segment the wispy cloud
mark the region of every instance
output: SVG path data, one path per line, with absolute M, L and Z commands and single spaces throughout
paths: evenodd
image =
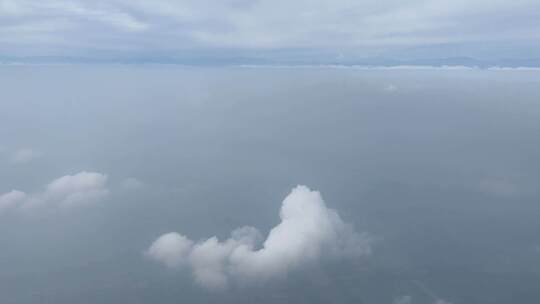
M 31 161 L 40 157 L 41 153 L 32 149 L 26 148 L 22 149 L 20 149 L 13 152 L 10 158 L 10 162 L 14 164 L 20 164 L 27 163 Z
M 132 177 L 130 177 L 123 180 L 121 185 L 124 190 L 136 190 L 140 189 L 145 186 L 145 183 L 136 178 Z
M 43 192 L 27 193 L 18 190 L 14 190 L 0 195 L 0 213 L 15 211 L 31 212 L 44 210 L 49 211 L 61 208 L 67 208 L 84 205 L 100 201 L 108 195 L 109 191 L 106 186 L 107 180 L 107 176 L 101 173 L 84 171 L 76 174 L 63 176 L 54 180 L 45 186 Z

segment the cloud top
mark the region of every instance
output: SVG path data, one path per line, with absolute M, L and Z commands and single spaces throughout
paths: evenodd
M 146 252 L 147 256 L 169 267 L 187 266 L 191 269 L 195 282 L 204 287 L 215 289 L 227 288 L 231 283 L 243 284 L 279 278 L 302 266 L 319 262 L 324 259 L 356 258 L 371 253 L 369 237 L 365 234 L 356 233 L 350 225 L 344 222 L 336 211 L 327 207 L 319 192 L 310 190 L 307 186 L 296 186 L 284 200 L 280 212 L 281 222 L 270 231 L 266 239 L 261 243 L 262 235 L 255 227 L 244 227 L 234 230 L 228 239 L 221 241 L 214 237 L 195 242 L 178 233 L 168 233 L 158 238 Z

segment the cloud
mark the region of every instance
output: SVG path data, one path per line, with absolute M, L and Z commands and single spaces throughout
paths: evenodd
M 171 232 L 163 235 L 156 240 L 148 250 L 147 254 L 153 258 L 172 268 L 177 267 L 184 263 L 191 250 L 192 250 L 193 242 L 187 238 L 175 232 Z
M 260 232 L 254 227 L 244 227 L 234 230 L 228 239 L 221 241 L 214 237 L 195 242 L 178 233 L 172 232 L 159 237 L 145 253 L 150 258 L 171 267 L 189 267 L 197 284 L 207 288 L 220 289 L 226 288 L 233 283 L 244 284 L 281 278 L 289 272 L 304 266 L 331 259 L 357 258 L 371 253 L 370 238 L 365 234 L 356 233 L 351 226 L 343 221 L 336 211 L 327 207 L 319 192 L 310 190 L 307 186 L 298 186 L 283 200 L 280 212 L 281 222 L 271 230 L 264 241 Z
M 141 181 L 135 178 L 131 177 L 127 178 L 122 181 L 122 188 L 130 191 L 137 190 L 145 186 L 145 184 Z
M 490 178 L 482 180 L 479 184 L 479 190 L 484 193 L 490 195 L 498 197 L 515 197 L 520 195 L 526 193 L 525 189 L 522 189 L 519 185 L 508 179 L 500 178 Z
M 408 295 L 404 295 L 402 296 L 396 297 L 393 302 L 393 304 L 411 304 L 412 302 L 412 297 Z
M 394 92 L 398 90 L 398 87 L 397 86 L 392 84 L 390 84 L 386 85 L 383 89 L 384 91 L 389 92 Z
M 10 162 L 14 164 L 20 164 L 27 163 L 31 161 L 40 157 L 41 155 L 40 153 L 36 151 L 31 149 L 26 148 L 24 149 L 20 149 L 14 152 L 11 156 Z
M 103 199 L 109 194 L 109 190 L 106 188 L 107 176 L 100 173 L 84 171 L 73 175 L 68 175 L 58 178 L 47 184 L 42 192 L 29 194 L 16 190 L 0 195 L 0 213 L 11 211 L 28 211 L 42 209 L 50 210 L 60 208 L 66 208 L 94 203 Z
M 131 14 L 120 7 L 120 3 L 116 3 L 111 5 L 103 3 L 95 3 L 80 1 L 68 1 L 64 0 L 56 1 L 47 0 L 38 2 L 25 0 L 0 0 L 0 9 L 2 9 L 0 15 L 12 19 L 33 17 L 32 19 L 47 19 L 52 20 L 54 16 L 60 16 L 73 21 L 78 21 L 81 25 L 87 22 L 91 22 L 102 23 L 118 30 L 125 31 L 141 31 L 147 29 L 148 25 L 137 19 Z
M 21 204 L 25 201 L 27 197 L 25 193 L 20 191 L 14 190 L 10 191 L 10 192 L 0 195 L 0 215 L 3 211 L 15 208 Z
M 19 56 L 23 53 L 37 55 L 87 54 L 91 51 L 117 54 L 160 54 L 164 51 L 174 55 L 179 50 L 225 48 L 249 50 L 256 49 L 307 49 L 334 50 L 346 59 L 348 49 L 363 52 L 372 47 L 371 55 L 376 55 L 383 49 L 398 47 L 397 52 L 411 46 L 438 46 L 455 43 L 468 43 L 497 42 L 505 46 L 510 41 L 530 41 L 531 45 L 538 37 L 540 4 L 534 0 L 523 0 L 511 2 L 500 0 L 477 0 L 472 2 L 463 0 L 416 0 L 404 2 L 394 0 L 374 1 L 334 0 L 291 1 L 279 0 L 225 0 L 221 1 L 195 0 L 176 1 L 172 0 L 145 1 L 141 0 L 78 1 L 68 0 L 0 0 L 0 17 L 3 21 L 0 30 L 1 53 Z

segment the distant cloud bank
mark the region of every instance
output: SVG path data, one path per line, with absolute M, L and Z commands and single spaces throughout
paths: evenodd
M 216 61 L 222 57 L 224 50 L 233 50 L 239 54 L 256 50 L 292 50 L 287 59 L 308 57 L 307 62 L 319 61 L 321 52 L 326 60 L 330 58 L 337 62 L 346 61 L 355 56 L 379 56 L 383 52 L 398 55 L 415 47 L 426 58 L 431 58 L 434 54 L 425 55 L 427 49 L 441 56 L 471 56 L 489 54 L 512 47 L 503 57 L 511 58 L 529 56 L 539 47 L 537 40 L 540 15 L 540 4 L 535 0 L 507 1 L 479 0 L 472 1 L 458 0 L 413 0 L 405 2 L 386 0 L 287 1 L 283 0 L 225 0 L 221 1 L 195 0 L 174 1 L 170 0 L 140 1 L 116 0 L 102 1 L 44 0 L 40 1 L 20 0 L 0 0 L 0 54 L 8 56 L 57 56 L 78 57 L 88 55 L 96 57 L 103 55 L 127 59 L 139 55 L 157 58 L 167 58 L 180 53 L 195 60 L 204 52 Z M 296 50 L 310 50 L 301 57 Z
M 279 278 L 300 267 L 329 259 L 357 258 L 371 253 L 370 237 L 366 234 L 355 232 L 351 225 L 344 222 L 336 211 L 327 207 L 319 192 L 310 190 L 307 186 L 296 186 L 284 200 L 280 212 L 281 222 L 271 230 L 264 242 L 260 232 L 254 227 L 242 227 L 233 231 L 228 239 L 220 241 L 216 236 L 196 242 L 176 232 L 167 233 L 158 238 L 145 252 L 148 257 L 171 268 L 180 268 L 187 267 L 191 270 L 196 283 L 209 289 L 222 289 L 234 284 L 245 284 Z

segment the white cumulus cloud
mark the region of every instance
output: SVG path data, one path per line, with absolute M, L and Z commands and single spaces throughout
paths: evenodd
M 163 235 L 156 240 L 148 250 L 147 254 L 157 260 L 163 263 L 169 267 L 175 267 L 179 266 L 184 262 L 192 248 L 194 242 L 187 238 L 175 232 L 171 232 Z
M 284 200 L 280 212 L 281 222 L 271 230 L 261 245 L 262 235 L 255 227 L 244 227 L 234 230 L 228 240 L 220 241 L 216 236 L 195 243 L 179 233 L 172 232 L 159 237 L 145 253 L 149 257 L 170 267 L 186 266 L 190 268 L 196 282 L 203 287 L 220 289 L 228 287 L 232 283 L 244 284 L 250 282 L 279 278 L 291 271 L 304 265 L 316 263 L 324 259 L 356 258 L 371 253 L 370 238 L 365 234 L 356 233 L 351 226 L 343 221 L 336 211 L 327 207 L 319 192 L 310 190 L 307 186 L 296 186 Z
M 52 208 L 61 208 L 87 204 L 99 201 L 107 196 L 110 193 L 106 186 L 107 180 L 107 176 L 101 173 L 84 171 L 73 175 L 67 175 L 56 179 L 46 185 L 44 190 L 40 192 L 28 194 L 21 191 L 15 190 L 0 195 L 0 212 L 6 212 L 12 210 L 33 210 L 41 208 L 49 209 Z

